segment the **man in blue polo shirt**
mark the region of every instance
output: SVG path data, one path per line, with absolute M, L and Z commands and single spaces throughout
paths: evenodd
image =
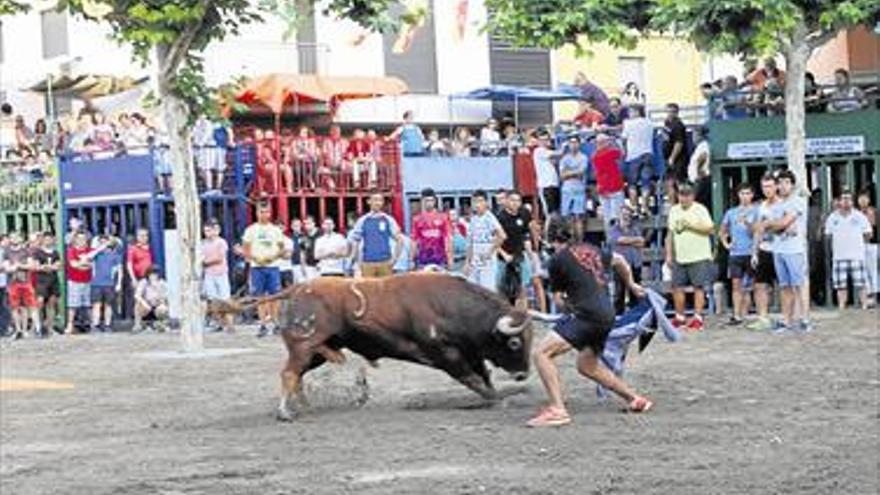
M 394 218 L 382 211 L 384 204 L 384 197 L 377 193 L 370 196 L 369 203 L 370 211 L 357 220 L 349 236 L 349 240 L 353 245 L 357 263 L 360 267 L 362 276 L 367 277 L 383 277 L 390 276 L 393 272 L 393 267 L 401 252 L 403 241 L 400 229 Z

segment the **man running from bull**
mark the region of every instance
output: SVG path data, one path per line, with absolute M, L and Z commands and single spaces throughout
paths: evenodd
M 573 349 L 578 350 L 577 369 L 581 374 L 614 392 L 628 402 L 628 410 L 632 412 L 646 412 L 654 405 L 650 400 L 640 395 L 598 361 L 615 321 L 614 305 L 608 292 L 609 269 L 613 267 L 629 290 L 638 298 L 645 297 L 645 290 L 635 282 L 626 260 L 621 256 L 586 243 L 570 243 L 570 234 L 557 226 L 548 233 L 556 253 L 549 263 L 549 276 L 556 305 L 566 313 L 538 346 L 534 356 L 535 365 L 550 399 L 550 403 L 526 424 L 531 427 L 562 426 L 571 423 L 571 418 L 565 406 L 558 368 L 554 362 L 555 358 Z

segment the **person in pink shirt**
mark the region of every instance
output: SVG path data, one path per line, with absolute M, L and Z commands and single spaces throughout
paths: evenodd
M 229 270 L 227 258 L 229 253 L 228 243 L 220 235 L 220 225 L 216 219 L 210 218 L 204 226 L 204 238 L 201 244 L 203 263 L 203 279 L 202 290 L 204 298 L 208 301 L 228 301 L 231 297 L 231 292 L 229 276 Z M 223 326 L 229 332 L 232 328 L 232 314 L 225 314 Z
M 419 268 L 429 265 L 439 265 L 451 270 L 453 263 L 452 234 L 450 221 L 447 215 L 437 210 L 437 199 L 433 189 L 427 188 L 421 192 L 423 211 L 413 218 L 411 233 L 413 247 L 410 251 L 414 267 Z

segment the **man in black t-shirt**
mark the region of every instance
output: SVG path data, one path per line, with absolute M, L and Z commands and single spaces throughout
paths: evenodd
M 551 402 L 526 424 L 531 427 L 552 426 L 562 426 L 572 422 L 563 400 L 558 368 L 554 362 L 555 358 L 574 349 L 578 350 L 577 369 L 582 375 L 613 391 L 628 402 L 628 410 L 632 412 L 645 412 L 654 405 L 650 400 L 637 394 L 634 390 L 600 363 L 599 359 L 604 349 L 606 340 L 614 324 L 615 316 L 614 307 L 607 289 L 607 284 L 610 278 L 609 268 L 613 268 L 636 297 L 645 297 L 644 289 L 635 283 L 626 260 L 618 254 L 601 250 L 589 244 L 569 244 L 569 234 L 562 230 L 551 231 L 549 236 L 556 252 L 549 264 L 549 278 L 557 307 L 563 308 L 564 315 L 539 345 L 534 356 L 535 364 Z
M 679 117 L 679 106 L 675 103 L 671 103 L 667 105 L 667 117 L 664 123 L 667 134 L 667 140 L 664 146 L 664 158 L 666 161 L 666 177 L 677 182 L 684 182 L 687 178 L 687 167 L 688 163 L 687 142 L 687 134 L 685 126 Z
M 45 232 L 42 237 L 41 246 L 33 248 L 32 257 L 36 263 L 36 292 L 38 304 L 43 312 L 43 331 L 47 337 L 53 329 L 56 316 L 58 312 L 58 300 L 60 296 L 59 271 L 61 267 L 60 256 L 58 252 L 54 235 L 50 232 Z
M 507 295 L 511 303 L 515 303 L 518 308 L 527 309 L 527 291 L 523 290 L 531 282 L 531 272 L 530 257 L 526 255 L 531 249 L 529 230 L 531 215 L 522 205 L 522 198 L 519 192 L 509 191 L 506 195 L 506 200 L 504 206 L 496 216 L 498 221 L 507 236 L 498 251 L 499 263 L 497 272 L 499 280 L 499 293 Z M 520 279 L 512 281 L 506 279 L 517 274 Z

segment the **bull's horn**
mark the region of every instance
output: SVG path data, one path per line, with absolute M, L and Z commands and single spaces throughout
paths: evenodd
M 534 310 L 529 310 L 528 313 L 530 316 L 536 320 L 549 323 L 553 323 L 561 319 L 564 316 L 561 314 L 552 314 L 541 312 Z
M 511 336 L 520 334 L 525 329 L 528 322 L 528 318 L 523 318 L 523 322 L 519 325 L 513 325 L 514 319 L 511 315 L 504 315 L 497 320 L 496 328 L 501 334 Z

